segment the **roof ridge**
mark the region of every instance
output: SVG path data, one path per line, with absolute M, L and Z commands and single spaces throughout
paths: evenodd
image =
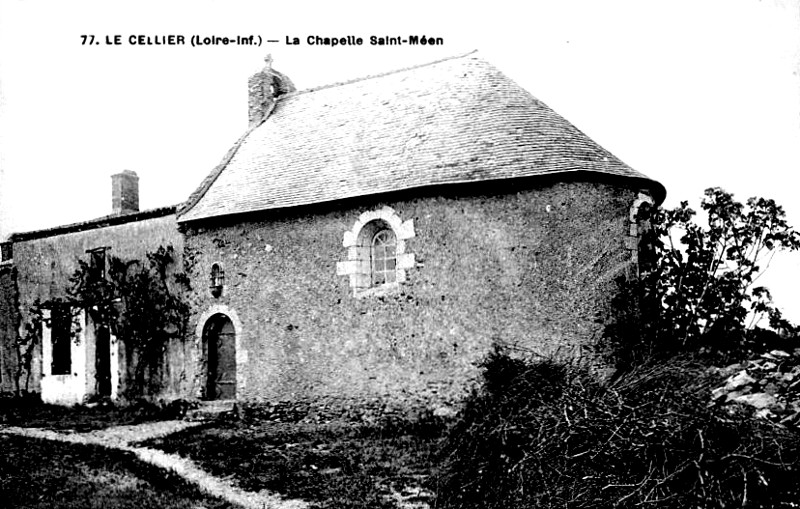
M 414 70 L 452 60 L 456 60 L 462 58 L 478 53 L 477 48 L 466 53 L 451 56 L 432 61 L 405 67 L 370 75 L 363 76 L 343 81 L 331 83 L 288 93 L 277 98 L 277 103 L 283 99 L 327 89 L 334 88 L 364 81 L 383 77 L 391 75 Z

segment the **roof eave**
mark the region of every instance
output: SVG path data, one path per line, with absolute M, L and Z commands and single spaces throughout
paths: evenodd
M 13 233 L 8 237 L 8 241 L 12 242 L 21 242 L 59 235 L 84 231 L 113 226 L 144 220 L 168 216 L 175 213 L 177 209 L 176 205 L 175 205 L 124 214 L 118 214 L 105 216 L 91 220 L 43 229 L 24 232 Z
M 289 205 L 275 206 L 270 205 L 241 211 L 226 213 L 214 213 L 193 217 L 179 216 L 177 220 L 178 224 L 187 224 L 251 214 L 261 212 L 287 210 L 302 207 L 333 203 L 363 197 L 373 197 L 411 191 L 421 189 L 476 184 L 483 182 L 489 182 L 498 183 L 504 180 L 529 179 L 533 180 L 540 179 L 564 178 L 566 176 L 575 177 L 586 175 L 591 180 L 609 183 L 622 182 L 627 182 L 629 188 L 645 191 L 653 198 L 656 206 L 661 206 L 666 196 L 666 188 L 657 181 L 644 177 L 614 175 L 595 170 L 575 169 L 539 175 L 516 177 L 505 177 L 493 179 L 463 180 L 448 182 L 442 182 L 420 186 L 411 186 L 384 191 L 379 191 L 371 193 L 359 193 L 321 201 L 306 201 L 295 203 Z

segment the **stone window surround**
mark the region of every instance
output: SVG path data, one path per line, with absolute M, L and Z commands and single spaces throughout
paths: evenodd
M 402 283 L 406 281 L 406 270 L 413 268 L 415 264 L 415 257 L 413 253 L 406 253 L 406 240 L 416 237 L 412 220 L 403 221 L 396 211 L 390 207 L 385 206 L 379 209 L 365 212 L 360 215 L 351 229 L 345 232 L 343 238 L 343 245 L 347 250 L 347 261 L 337 262 L 337 275 L 349 277 L 350 286 L 353 290 L 353 297 L 363 297 L 371 295 L 381 295 L 399 288 Z M 372 238 L 377 231 L 387 226 L 394 232 L 396 241 L 395 251 L 396 265 L 396 273 L 395 282 L 372 287 L 371 280 L 371 261 L 367 255 L 370 251 Z M 369 241 L 365 243 L 365 234 L 370 232 Z M 381 228 L 376 229 L 376 223 L 381 224 Z
M 641 226 L 638 219 L 639 211 L 640 207 L 646 203 L 651 207 L 655 207 L 655 203 L 652 197 L 644 191 L 640 191 L 629 210 L 629 225 L 628 234 L 625 240 L 625 248 L 629 251 L 631 261 L 635 268 L 637 276 L 639 275 L 639 244 L 641 240 Z

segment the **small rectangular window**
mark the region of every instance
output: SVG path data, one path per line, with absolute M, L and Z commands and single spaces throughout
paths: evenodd
M 101 247 L 86 251 L 90 256 L 90 269 L 92 278 L 97 281 L 106 279 L 106 251 L 109 247 Z

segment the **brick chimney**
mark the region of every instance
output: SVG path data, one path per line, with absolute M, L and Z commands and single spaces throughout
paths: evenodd
M 139 211 L 139 193 L 138 184 L 139 178 L 135 171 L 125 170 L 122 172 L 111 176 L 112 180 L 112 210 L 114 215 L 125 214 Z
M 272 57 L 268 54 L 265 59 L 266 64 L 263 70 L 255 74 L 248 79 L 249 109 L 249 128 L 257 126 L 269 116 L 273 110 L 278 97 L 296 90 L 290 79 L 272 68 Z

